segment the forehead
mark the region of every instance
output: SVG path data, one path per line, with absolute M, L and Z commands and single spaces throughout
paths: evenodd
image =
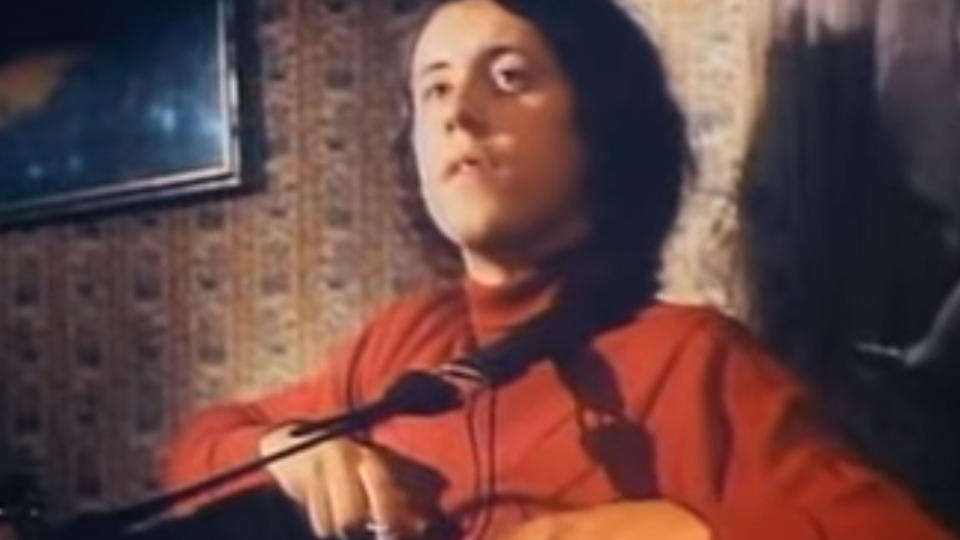
M 441 6 L 432 15 L 417 40 L 413 53 L 412 66 L 414 74 L 436 63 L 453 63 L 470 60 L 490 50 L 505 48 L 520 50 L 532 55 L 552 59 L 552 54 L 547 44 L 535 26 L 524 18 L 504 8 L 492 0 L 462 0 Z

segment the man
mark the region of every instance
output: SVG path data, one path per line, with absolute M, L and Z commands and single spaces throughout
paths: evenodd
M 274 483 L 303 508 L 317 536 L 346 536 L 368 524 L 379 538 L 417 537 L 543 539 L 547 538 L 766 539 L 939 539 L 950 537 L 920 512 L 906 495 L 858 463 L 816 429 L 805 413 L 803 391 L 736 324 L 709 310 L 656 303 L 651 294 L 656 249 L 674 213 L 685 156 L 681 121 L 668 95 L 656 54 L 642 33 L 612 2 L 593 0 L 452 0 L 431 5 L 413 39 L 409 64 L 410 140 L 425 206 L 436 226 L 461 255 L 466 275 L 458 287 L 412 294 L 377 316 L 312 379 L 256 402 L 225 405 L 200 415 L 172 447 L 167 485 L 178 486 L 257 455 L 285 448 L 299 440 L 293 433 L 298 418 L 329 414 L 375 398 L 398 374 L 414 368 L 431 370 L 468 351 L 502 340 L 539 315 L 562 307 L 571 296 L 601 309 L 573 313 L 573 325 L 593 332 L 582 340 L 556 335 L 562 346 L 531 365 L 523 377 L 499 388 L 469 396 L 464 409 L 429 418 L 397 418 L 354 439 L 340 439 L 271 466 L 269 472 L 229 491 Z M 590 319 L 610 309 L 617 323 L 594 327 Z

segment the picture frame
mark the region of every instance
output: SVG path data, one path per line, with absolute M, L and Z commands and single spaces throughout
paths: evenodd
M 201 0 L 171 2 L 167 0 L 95 0 L 86 3 L 38 0 L 0 9 L 0 17 L 10 28 L 0 28 L 0 69 L 0 227 L 129 206 L 239 190 L 251 183 L 250 174 L 245 174 L 243 130 L 241 125 L 244 96 L 239 74 L 244 43 L 252 40 L 240 18 L 246 0 Z

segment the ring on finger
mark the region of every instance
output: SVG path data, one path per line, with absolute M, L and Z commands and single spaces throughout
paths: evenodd
M 376 520 L 371 520 L 366 523 L 366 529 L 372 536 L 373 540 L 400 540 L 401 537 L 396 528 L 384 521 Z

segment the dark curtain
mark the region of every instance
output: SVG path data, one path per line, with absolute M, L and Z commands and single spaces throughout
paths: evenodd
M 782 357 L 814 387 L 826 417 L 868 461 L 881 468 L 912 490 L 928 507 L 953 524 L 960 524 L 960 468 L 954 463 L 960 451 L 955 409 L 959 412 L 957 355 L 912 362 L 907 353 L 926 336 L 960 275 L 955 238 L 960 218 L 960 12 L 955 0 L 796 0 L 776 2 L 766 76 L 766 103 L 756 129 L 742 199 L 754 317 L 761 334 Z

